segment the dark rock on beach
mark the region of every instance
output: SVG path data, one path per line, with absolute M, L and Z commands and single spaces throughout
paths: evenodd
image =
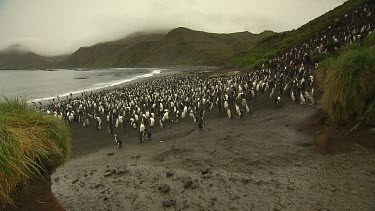
M 174 173 L 169 171 L 167 172 L 166 173 L 166 177 L 171 177 L 175 174 Z
M 194 181 L 190 178 L 192 177 L 187 176 L 185 177 L 183 177 L 183 185 L 185 189 L 186 189 L 192 186 L 193 182 Z
M 170 186 L 167 184 L 161 184 L 163 185 L 159 186 L 158 190 L 161 192 L 166 193 L 170 191 Z
M 162 206 L 165 207 L 171 207 L 176 205 L 176 201 L 172 199 L 168 200 L 166 200 L 162 202 Z

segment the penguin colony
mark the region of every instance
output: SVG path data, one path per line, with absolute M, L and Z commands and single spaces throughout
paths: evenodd
M 94 93 L 82 93 L 81 97 L 74 99 L 72 95 L 64 101 L 54 99 L 45 110 L 39 101 L 40 109 L 65 121 L 69 124 L 77 122 L 86 128 L 90 125 L 90 121 L 94 121 L 96 130 L 102 130 L 102 118 L 104 117 L 108 123 L 108 132 L 114 136 L 118 147 L 122 147 L 122 142 L 114 132 L 128 128 L 139 130 L 139 141 L 141 142 L 147 139 L 151 139 L 151 128 L 156 127 L 165 128 L 166 124 L 175 123 L 182 119 L 191 118 L 191 123 L 196 123 L 201 130 L 205 127 L 204 119 L 205 113 L 214 110 L 221 115 L 227 115 L 227 119 L 238 118 L 251 113 L 252 109 L 249 102 L 260 93 L 265 93 L 275 106 L 280 106 L 282 102 L 289 100 L 295 103 L 316 105 L 317 101 L 314 97 L 314 73 L 319 64 L 312 64 L 310 56 L 315 53 L 325 53 L 333 47 L 335 51 L 342 46 L 361 41 L 369 34 L 374 33 L 374 2 L 363 6 L 340 18 L 336 18 L 334 26 L 320 32 L 313 38 L 299 46 L 293 46 L 287 52 L 269 60 L 260 68 L 242 74 L 209 78 L 194 74 L 185 74 L 165 77 L 133 84 L 122 88 Z M 34 105 L 37 109 L 37 104 L 33 102 Z

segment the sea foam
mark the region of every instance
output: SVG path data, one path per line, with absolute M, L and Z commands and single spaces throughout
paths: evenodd
M 65 98 L 65 97 L 70 95 L 70 94 L 74 95 L 79 94 L 85 92 L 95 91 L 96 90 L 108 88 L 116 86 L 139 79 L 151 77 L 155 75 L 161 74 L 162 70 L 160 69 L 153 69 L 150 73 L 142 74 L 144 75 L 139 75 L 124 79 L 116 80 L 105 83 L 101 83 L 95 84 L 87 88 L 79 90 L 66 92 L 58 95 L 61 98 Z M 57 96 L 51 96 L 49 97 L 41 98 L 28 100 L 27 102 L 29 103 L 33 102 L 44 101 L 52 100 L 53 98 L 57 98 Z

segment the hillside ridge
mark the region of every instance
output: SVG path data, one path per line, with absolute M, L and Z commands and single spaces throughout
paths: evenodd
M 66 60 L 58 65 L 66 67 L 113 67 L 154 66 L 179 65 L 223 65 L 231 57 L 237 53 L 248 50 L 254 46 L 258 42 L 274 34 L 273 32 L 267 31 L 259 34 L 255 34 L 248 32 L 239 32 L 226 34 L 210 33 L 189 29 L 185 27 L 178 27 L 166 33 L 142 34 L 130 37 L 126 37 L 118 41 L 114 41 L 101 43 L 88 47 L 81 47 Z

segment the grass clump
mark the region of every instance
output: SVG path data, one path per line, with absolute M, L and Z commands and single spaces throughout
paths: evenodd
M 322 106 L 324 111 L 327 115 L 331 124 L 343 124 L 349 121 L 361 120 L 373 118 L 375 114 L 375 46 L 373 46 L 375 35 L 370 35 L 362 46 L 354 45 L 343 49 L 338 57 L 332 57 L 323 62 L 317 73 L 317 77 L 320 87 L 324 92 L 322 102 Z
M 52 170 L 64 162 L 68 157 L 70 153 L 70 133 L 68 127 L 60 120 L 52 116 L 33 110 L 27 106 L 26 100 L 18 99 L 12 99 L 4 98 L 4 102 L 0 102 L 0 208 L 10 204 L 13 205 L 12 196 L 29 182 L 33 178 L 40 176 L 48 170 Z

